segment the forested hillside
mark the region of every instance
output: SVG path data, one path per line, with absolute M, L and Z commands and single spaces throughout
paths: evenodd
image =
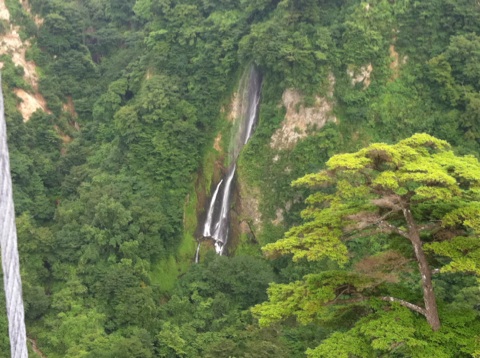
M 30 357 L 333 357 L 480 357 L 480 245 L 478 239 L 480 202 L 480 74 L 480 4 L 473 0 L 238 0 L 2 0 L 0 5 L 0 59 L 11 163 Z M 211 193 L 228 166 L 228 152 L 241 79 L 253 64 L 263 78 L 256 131 L 240 155 L 231 212 L 231 235 L 225 256 L 216 255 L 212 242 L 199 234 Z M 6 317 L 0 314 L 0 357 L 9 357 Z M 201 243 L 199 264 L 194 263 L 197 242 Z

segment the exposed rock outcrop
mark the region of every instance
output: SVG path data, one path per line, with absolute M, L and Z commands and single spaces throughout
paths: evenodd
M 29 41 L 22 42 L 19 33 L 19 27 L 11 25 L 9 29 L 5 34 L 0 35 L 0 55 L 6 54 L 11 56 L 13 63 L 17 66 L 21 66 L 24 70 L 24 79 L 30 86 L 32 90 L 27 92 L 23 89 L 15 89 L 15 94 L 23 101 L 19 104 L 18 109 L 22 114 L 24 121 L 28 121 L 33 113 L 37 110 L 40 109 L 48 113 L 46 102 L 42 95 L 38 91 L 38 76 L 36 70 L 36 64 L 32 61 L 27 61 L 25 54 L 27 49 L 30 45 Z M 5 0 L 0 0 L 0 20 L 10 22 L 10 13 L 5 4 Z M 27 1 L 21 1 L 22 5 L 28 11 L 29 9 Z M 0 69 L 5 65 L 0 61 Z M 42 23 L 38 18 L 37 23 Z
M 337 122 L 337 119 L 332 112 L 333 108 L 333 93 L 335 82 L 335 77 L 331 74 L 329 77 L 329 89 L 326 97 L 316 96 L 314 105 L 310 107 L 305 106 L 304 101 L 304 97 L 301 93 L 294 89 L 287 89 L 283 94 L 282 99 L 282 103 L 286 110 L 286 114 L 281 126 L 273 135 L 270 144 L 271 148 L 276 149 L 284 149 L 291 148 L 301 139 L 307 137 L 309 129 L 320 129 L 329 121 Z
M 214 141 L 214 143 L 213 147 L 217 152 L 221 153 L 223 151 L 222 148 L 221 144 L 222 142 L 222 134 L 223 133 L 219 132 L 216 137 Z
M 391 78 L 391 82 L 398 78 L 400 74 L 400 70 L 401 66 L 407 63 L 408 58 L 409 57 L 405 56 L 401 59 L 398 53 L 395 48 L 395 45 L 391 44 L 389 48 L 390 58 L 393 60 L 390 64 L 390 69 L 391 69 L 393 73 Z
M 28 121 L 33 113 L 39 109 L 44 110 L 42 111 L 48 112 L 45 99 L 43 97 L 40 93 L 36 92 L 32 94 L 22 89 L 16 88 L 13 92 L 21 99 L 21 103 L 18 105 L 18 109 L 22 115 L 24 121 Z
M 352 86 L 353 86 L 358 83 L 363 83 L 363 88 L 366 89 L 370 86 L 371 82 L 371 74 L 373 70 L 373 67 L 371 63 L 358 68 L 354 67 L 356 66 L 351 66 L 347 69 L 347 73 L 350 77 Z
M 241 104 L 238 92 L 234 92 L 230 103 L 229 110 L 227 117 L 227 119 L 231 122 L 235 121 L 235 119 L 239 117 L 241 112 Z
M 390 69 L 393 71 L 392 80 L 395 80 L 399 75 L 399 55 L 397 51 L 396 53 L 395 47 L 392 43 L 389 48 L 390 56 L 392 60 L 392 61 L 390 64 Z
M 76 112 L 73 100 L 71 96 L 68 96 L 67 99 L 67 103 L 64 103 L 62 108 L 64 112 L 69 113 L 73 119 L 78 117 L 78 115 Z

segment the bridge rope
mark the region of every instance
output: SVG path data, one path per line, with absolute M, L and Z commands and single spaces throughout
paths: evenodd
M 6 125 L 4 114 L 4 103 L 0 80 L 0 243 L 2 267 L 3 271 L 9 333 L 11 352 L 11 358 L 21 358 L 28 357 L 28 353 L 26 341 L 26 331 L 24 319 L 24 309 L 22 297 L 22 286 L 21 282 L 17 244 L 17 236 L 15 222 L 15 215 L 12 192 L 12 188 L 7 140 Z

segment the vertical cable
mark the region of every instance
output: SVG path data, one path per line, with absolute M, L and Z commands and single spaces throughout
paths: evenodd
M 22 289 L 19 265 L 19 259 L 17 245 L 17 236 L 15 222 L 15 216 L 12 192 L 12 186 L 10 173 L 9 156 L 7 141 L 6 126 L 4 114 L 4 103 L 0 80 L 0 242 L 2 266 L 4 277 L 4 287 L 5 291 L 9 332 L 11 351 L 11 358 L 21 358 L 28 357 L 28 353 L 26 343 L 26 332 L 24 320 L 24 309 L 22 297 Z

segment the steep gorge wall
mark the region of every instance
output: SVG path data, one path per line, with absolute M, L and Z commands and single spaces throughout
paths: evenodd
M 234 225 L 238 234 L 246 236 L 255 242 L 263 229 L 269 230 L 273 227 L 286 227 L 290 210 L 298 210 L 303 201 L 303 197 L 296 197 L 290 192 L 288 199 L 280 192 L 289 189 L 290 181 L 314 169 L 308 169 L 309 162 L 300 164 L 293 162 L 299 157 L 308 161 L 309 154 L 302 155 L 303 148 L 297 148 L 299 143 L 309 139 L 311 145 L 321 147 L 321 137 L 316 138 L 327 123 L 339 124 L 339 119 L 335 110 L 335 94 L 336 79 L 333 73 L 329 73 L 326 79 L 327 88 L 320 94 L 307 97 L 295 88 L 286 88 L 275 106 L 284 113 L 281 122 L 275 125 L 263 150 L 255 147 L 255 155 L 266 159 L 262 164 L 264 173 L 271 173 L 263 176 L 258 173 L 259 169 L 255 167 L 257 178 L 253 180 L 249 179 L 246 172 L 251 170 L 252 163 L 243 162 L 244 168 L 239 168 L 234 206 Z M 346 77 L 352 89 L 361 92 L 366 92 L 372 83 L 375 69 L 371 63 L 357 67 L 348 67 Z M 400 67 L 408 61 L 406 57 L 400 57 L 393 42 L 389 48 L 391 76 L 390 81 L 395 81 L 400 75 Z M 232 121 L 238 113 L 238 94 L 234 93 L 231 97 L 229 104 L 222 109 L 225 121 Z M 217 152 L 222 152 L 222 134 L 218 132 L 212 145 Z M 272 126 L 271 118 L 261 118 L 259 126 L 265 125 L 266 122 L 271 122 L 266 126 Z M 311 168 L 318 168 L 318 163 L 312 164 Z M 302 165 L 307 171 L 303 172 L 299 169 Z M 328 154 L 323 152 L 326 161 Z

